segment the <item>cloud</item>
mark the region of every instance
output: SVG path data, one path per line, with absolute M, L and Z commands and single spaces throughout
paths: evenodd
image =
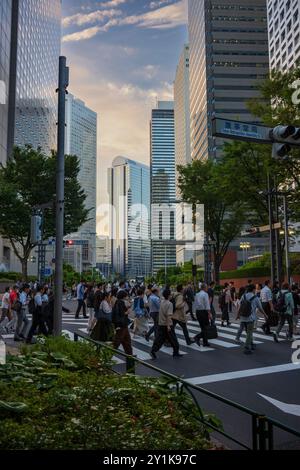
M 73 42 L 85 40 L 89 39 L 93 37 L 100 31 L 100 27 L 96 26 L 94 27 L 88 28 L 79 32 L 77 32 L 67 35 L 64 36 L 62 40 L 64 42 Z
M 112 18 L 122 14 L 121 10 L 110 9 L 108 10 L 97 10 L 88 14 L 78 13 L 74 15 L 67 17 L 63 18 L 63 26 L 66 27 L 73 25 L 81 26 L 87 24 L 92 24 L 106 20 L 108 18 Z
M 100 2 L 99 6 L 105 7 L 108 8 L 115 8 L 127 2 L 127 0 L 110 0 L 106 2 Z
M 146 80 L 151 80 L 155 77 L 156 77 L 159 71 L 160 67 L 156 65 L 149 64 L 149 65 L 144 66 L 141 68 L 134 71 L 134 75 L 135 75 L 142 78 Z
M 172 0 L 159 0 L 155 1 L 151 1 L 149 7 L 150 5 L 150 9 L 155 9 L 162 6 L 163 5 L 171 3 Z
M 99 32 L 107 32 L 113 27 L 131 25 L 135 25 L 141 28 L 152 29 L 168 29 L 187 24 L 187 13 L 186 0 L 181 0 L 177 2 L 140 15 L 133 15 L 121 18 L 116 18 L 116 16 L 122 15 L 122 11 L 113 9 L 107 10 L 97 10 L 88 14 L 79 13 L 64 19 L 62 24 L 66 27 L 75 24 L 79 26 L 86 24 L 102 23 L 105 19 L 109 19 L 105 24 L 93 29 L 94 34 L 88 37 L 84 31 L 68 35 L 63 38 L 64 42 L 76 41 L 92 37 Z M 160 0 L 157 4 L 162 4 L 166 2 L 166 0 Z M 119 0 L 112 0 L 116 6 Z
M 98 113 L 98 169 L 97 173 L 98 189 L 98 203 L 107 202 L 107 170 L 110 166 L 113 159 L 119 155 L 127 156 L 146 164 L 150 165 L 149 144 L 150 140 L 149 125 L 151 114 L 151 109 L 155 107 L 157 99 L 173 100 L 173 87 L 171 83 L 163 82 L 156 87 L 151 87 L 144 89 L 131 83 L 124 83 L 120 80 L 99 80 L 98 76 L 91 76 L 89 71 L 88 62 L 78 63 L 78 59 L 75 55 L 72 62 L 70 60 L 71 73 L 70 92 L 79 98 L 85 101 L 86 105 Z

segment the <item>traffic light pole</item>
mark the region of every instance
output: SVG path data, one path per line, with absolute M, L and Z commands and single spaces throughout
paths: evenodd
M 64 194 L 65 158 L 65 97 L 67 90 L 69 79 L 69 70 L 66 66 L 66 58 L 61 56 L 59 59 L 59 70 L 58 99 L 58 113 L 57 136 L 57 152 L 56 175 L 56 246 L 55 269 L 55 288 L 54 311 L 54 335 L 59 336 L 62 331 L 62 304 L 63 282 L 63 249 L 64 227 Z
M 270 172 L 268 172 L 267 176 L 267 180 L 268 204 L 269 219 L 270 231 L 270 246 L 271 268 L 271 281 L 272 285 L 274 285 L 276 278 L 275 257 L 274 251 L 275 241 L 273 225 L 274 224 L 273 213 L 272 197 Z
M 286 265 L 286 269 L 287 281 L 290 285 L 291 279 L 290 261 L 289 254 L 289 231 L 288 216 L 288 212 L 287 197 L 285 194 L 283 197 L 284 211 L 284 215 L 285 235 L 285 247 Z

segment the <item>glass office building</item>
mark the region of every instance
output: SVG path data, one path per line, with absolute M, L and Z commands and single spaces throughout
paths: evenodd
M 78 156 L 80 166 L 80 170 L 78 178 L 80 185 L 84 190 L 87 197 L 85 201 L 85 207 L 90 210 L 88 217 L 90 219 L 80 228 L 76 234 L 72 234 L 72 238 L 84 240 L 88 240 L 88 250 L 83 250 L 82 270 L 88 269 L 96 264 L 96 258 L 95 254 L 96 248 L 96 184 L 97 162 L 97 113 L 88 108 L 82 100 L 78 99 L 69 93 L 66 99 L 66 125 L 65 148 L 65 153 Z M 65 250 L 70 252 L 70 248 Z
M 134 279 L 139 276 L 148 276 L 151 271 L 151 252 L 150 229 L 150 167 L 124 157 L 117 157 L 113 162 L 112 168 L 108 169 L 108 178 L 109 200 L 111 209 L 110 220 L 111 256 L 112 271 L 128 279 Z
M 174 120 L 174 102 L 159 101 L 156 109 L 152 109 L 151 128 L 151 230 L 152 252 L 152 271 L 155 275 L 158 270 L 167 266 L 176 266 L 176 245 L 171 242 L 175 240 L 176 207 L 174 203 L 176 199 L 175 139 Z
M 217 117 L 254 123 L 255 119 L 250 113 L 247 107 L 247 100 L 258 96 L 257 85 L 259 81 L 265 79 L 269 73 L 267 22 L 266 0 L 235 0 L 189 0 L 190 80 L 191 146 L 191 155 L 193 159 L 219 158 L 222 154 L 223 141 L 212 137 L 212 118 Z
M 7 144 L 8 122 L 8 97 L 9 87 L 10 65 L 11 32 L 12 8 L 12 0 L 2 0 L 0 3 L 0 163 L 4 164 L 6 162 L 7 154 Z
M 21 145 L 30 144 L 35 148 L 40 147 L 47 153 L 56 148 L 57 97 L 56 90 L 58 83 L 58 65 L 61 43 L 61 0 L 13 0 L 16 13 L 13 17 L 12 34 L 14 38 L 12 45 L 12 59 L 15 54 L 15 70 L 12 74 L 11 88 L 10 119 L 11 132 L 9 138 L 8 151 L 11 152 L 12 144 Z

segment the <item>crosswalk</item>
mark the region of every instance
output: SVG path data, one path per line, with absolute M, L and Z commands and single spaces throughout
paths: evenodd
M 209 340 L 210 346 L 209 348 L 194 344 L 188 345 L 186 344 L 183 332 L 178 324 L 176 328 L 176 333 L 180 347 L 180 353 L 185 356 L 192 352 L 196 352 L 201 354 L 206 353 L 212 354 L 214 351 L 222 349 L 227 350 L 234 350 L 241 347 L 235 340 L 240 325 L 234 321 L 231 325 L 227 327 L 221 325 L 221 321 L 217 320 L 216 324 L 218 329 L 218 339 Z M 82 332 L 87 333 L 87 328 L 88 320 L 83 318 L 75 319 L 74 314 L 63 313 L 63 333 L 68 336 L 71 340 L 74 340 L 74 334 L 72 330 L 77 329 Z M 133 348 L 133 353 L 140 359 L 144 361 L 150 360 L 150 352 L 152 345 L 152 341 L 147 342 L 145 338 L 138 336 L 134 336 L 132 331 L 130 330 Z M 272 336 L 266 336 L 259 327 L 264 320 L 259 320 L 257 330 L 253 333 L 254 340 L 254 344 L 259 345 L 267 344 L 274 341 Z M 197 321 L 188 321 L 188 329 L 192 339 L 199 331 L 199 326 Z M 164 355 L 167 357 L 173 355 L 173 349 L 163 346 L 158 354 Z M 279 336 L 279 342 L 284 342 L 286 339 L 286 333 L 284 330 Z M 14 334 L 5 334 L 1 336 L 5 340 L 14 338 Z M 124 360 L 114 357 L 115 362 L 118 364 L 124 363 Z M 245 342 L 246 334 L 244 331 L 241 337 L 241 342 Z M 295 340 L 300 339 L 300 335 L 294 335 Z M 300 328 L 300 320 L 297 327 Z M 31 319 L 29 314 L 28 318 Z

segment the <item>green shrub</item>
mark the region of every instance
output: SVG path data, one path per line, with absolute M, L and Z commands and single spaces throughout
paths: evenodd
M 9 357 L 6 365 L 0 366 L 0 449 L 12 450 L 21 449 L 76 449 L 81 450 L 116 449 L 120 450 L 137 449 L 208 449 L 212 447 L 208 431 L 196 420 L 197 410 L 190 396 L 185 393 L 177 394 L 172 383 L 166 379 L 113 374 L 108 368 L 112 358 L 102 354 L 93 346 L 84 342 L 73 343 L 63 338 L 45 340 L 32 348 L 24 348 L 20 357 Z M 211 424 L 221 426 L 219 422 L 213 415 L 204 415 Z

